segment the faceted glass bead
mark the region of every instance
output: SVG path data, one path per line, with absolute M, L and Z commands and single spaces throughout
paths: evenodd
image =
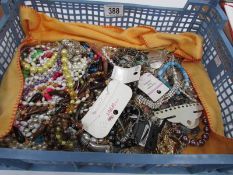
M 37 68 L 35 67 L 31 67 L 30 70 L 31 73 L 36 73 L 37 72 Z
M 34 52 L 31 56 L 32 59 L 34 60 L 37 56 L 37 52 Z

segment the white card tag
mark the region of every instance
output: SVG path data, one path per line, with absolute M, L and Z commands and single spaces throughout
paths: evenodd
M 187 128 L 192 129 L 198 126 L 199 124 L 199 119 L 202 113 L 203 108 L 201 104 L 197 103 L 192 103 L 194 104 L 186 104 L 172 107 L 168 108 L 158 111 L 154 112 L 155 117 L 162 119 L 169 117 L 173 117 L 174 115 L 174 118 L 171 118 L 167 120 L 174 123 L 180 123 L 187 127 Z
M 169 88 L 165 85 L 159 80 L 150 73 L 146 73 L 142 75 L 139 80 L 138 87 L 141 90 L 145 93 L 155 102 L 162 97 L 165 93 L 169 91 Z
M 108 134 L 115 123 L 128 103 L 132 96 L 132 91 L 130 87 L 116 80 L 112 80 L 104 90 L 90 109 L 84 117 L 83 116 L 82 122 L 84 130 L 86 131 L 93 136 L 97 138 L 104 138 Z
M 123 5 L 115 4 L 107 4 L 109 5 L 104 5 L 104 13 L 105 17 L 122 17 L 123 15 Z
M 123 68 L 118 66 L 114 66 L 113 71 L 111 77 L 112 79 L 121 81 L 123 83 L 128 83 L 136 81 L 138 81 L 140 77 L 141 65 L 139 65 L 134 67 L 128 68 Z

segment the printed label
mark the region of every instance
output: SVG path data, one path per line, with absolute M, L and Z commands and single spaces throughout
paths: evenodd
M 111 4 L 107 5 L 104 5 L 104 11 L 105 17 L 122 17 L 123 15 L 123 5 Z
M 83 127 L 85 131 L 86 131 L 93 136 L 97 138 L 104 138 L 108 134 L 115 123 L 128 103 L 132 96 L 132 92 L 131 88 L 121 82 L 120 82 L 116 80 L 112 80 L 109 84 L 104 90 L 98 98 L 94 104 L 83 118 L 81 121 L 82 121 Z
M 148 95 L 154 102 L 161 98 L 165 93 L 169 91 L 169 88 L 165 85 L 159 80 L 156 78 L 150 73 L 145 73 L 140 77 L 138 85 L 138 88 Z

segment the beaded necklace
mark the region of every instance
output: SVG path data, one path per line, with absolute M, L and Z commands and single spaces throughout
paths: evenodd
M 203 119 L 203 129 L 204 133 L 198 138 L 194 132 L 181 125 L 171 123 L 165 120 L 156 119 L 152 121 L 153 114 L 156 110 L 160 110 L 173 105 L 178 105 L 197 101 L 198 100 L 194 93 L 192 86 L 187 74 L 173 54 L 166 51 L 151 54 L 156 57 L 156 60 L 148 56 L 146 52 L 130 48 L 116 48 L 107 46 L 102 48 L 102 52 L 106 59 L 102 59 L 102 55 L 97 50 L 93 50 L 87 43 L 68 40 L 63 40 L 58 42 L 24 48 L 21 58 L 21 63 L 25 79 L 25 84 L 22 99 L 18 109 L 16 120 L 13 127 L 11 135 L 7 136 L 1 143 L 13 148 L 35 149 L 58 150 L 99 151 L 112 152 L 163 153 L 180 153 L 185 146 L 202 146 L 208 140 L 209 134 L 209 127 L 206 119 Z M 156 102 L 149 100 L 142 91 L 138 90 L 138 81 L 126 84 L 133 90 L 133 97 L 130 101 L 109 133 L 105 138 L 98 139 L 91 136 L 83 130 L 80 121 L 97 99 L 110 80 L 113 65 L 129 68 L 138 65 L 142 65 L 141 73 L 150 72 L 171 89 Z M 144 133 L 144 126 L 151 127 L 155 138 L 144 135 L 145 137 L 140 137 L 140 132 Z M 151 139 L 156 139 L 156 149 L 150 147 L 144 148 L 141 139 L 152 144 Z M 161 123 L 166 124 L 161 126 L 162 129 L 155 128 L 156 125 L 160 126 Z

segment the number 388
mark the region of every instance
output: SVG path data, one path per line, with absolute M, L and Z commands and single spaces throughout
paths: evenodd
M 108 11 L 109 9 L 109 14 L 119 14 L 119 8 L 109 8 Z

